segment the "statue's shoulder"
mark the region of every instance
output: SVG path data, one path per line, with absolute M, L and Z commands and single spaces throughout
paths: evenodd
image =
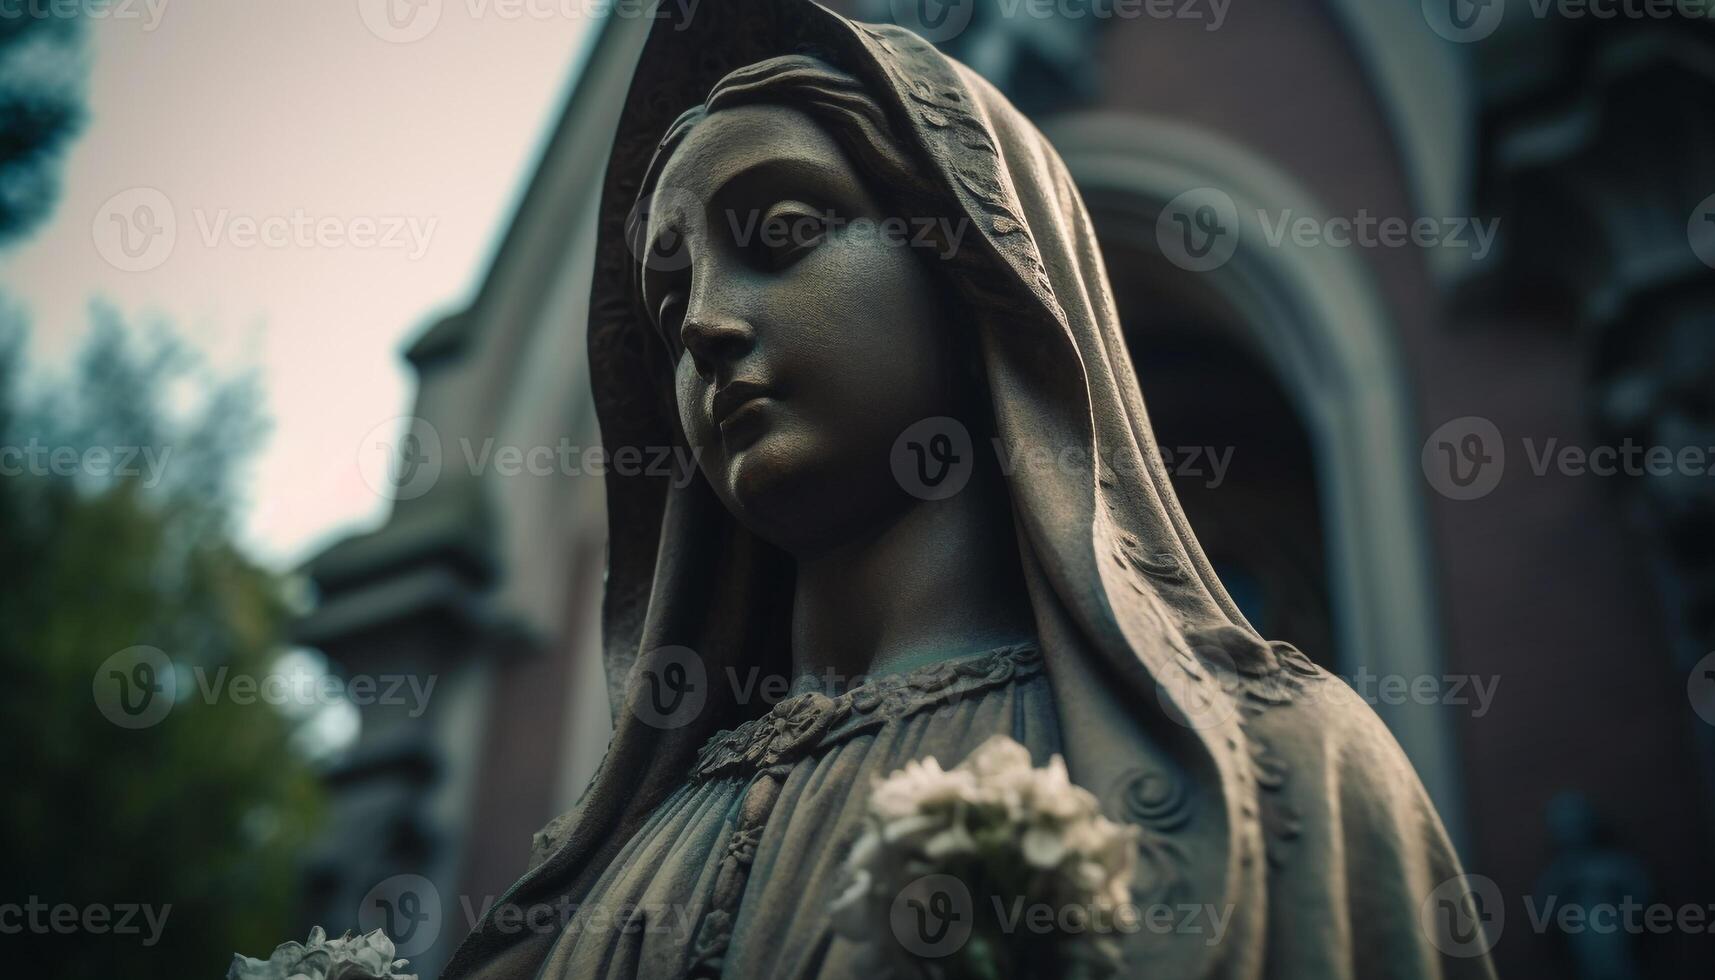
M 1494 980 L 1493 963 L 1485 956 L 1451 951 L 1441 935 L 1423 925 L 1424 902 L 1464 874 L 1461 863 L 1437 811 L 1407 755 L 1369 702 L 1348 681 L 1320 667 L 1290 644 L 1253 638 L 1246 644 L 1233 641 L 1232 671 L 1227 674 L 1255 785 L 1254 797 L 1239 809 L 1254 818 L 1267 862 L 1270 907 L 1277 935 L 1309 935 L 1337 920 L 1348 939 L 1347 962 L 1359 964 L 1358 975 L 1371 975 L 1384 961 L 1369 961 L 1379 953 L 1399 977 Z M 1325 948 L 1283 942 L 1270 951 L 1270 976 L 1326 976 Z M 1361 906 L 1350 904 L 1355 895 L 1364 896 Z
M 540 830 L 532 835 L 531 848 L 526 870 L 532 870 L 544 863 L 568 840 L 581 814 L 581 807 L 577 807 L 572 810 L 559 814 Z
M 1416 772 L 1399 744 L 1370 704 L 1342 678 L 1326 670 L 1289 642 L 1263 640 L 1232 625 L 1190 635 L 1191 646 L 1231 697 L 1265 786 L 1273 773 L 1296 775 L 1297 780 L 1372 804 L 1423 808 L 1428 800 Z

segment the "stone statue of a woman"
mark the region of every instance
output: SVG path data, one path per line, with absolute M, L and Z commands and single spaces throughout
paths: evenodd
M 1053 148 L 995 89 L 906 30 L 855 24 L 805 1 L 704 5 L 689 24 L 657 24 L 636 72 L 604 187 L 590 331 L 593 386 L 607 448 L 687 446 L 698 462 L 687 480 L 612 474 L 604 637 L 616 728 L 603 765 L 578 807 L 539 834 L 531 868 L 464 941 L 445 976 L 508 980 L 613 977 L 847 978 L 865 972 L 859 941 L 835 931 L 829 913 L 874 780 L 929 755 L 950 767 L 997 733 L 1021 742 L 1039 765 L 1058 753 L 1108 816 L 1138 828 L 1137 903 L 1210 910 L 1203 927 L 1137 930 L 1122 939 L 1127 977 L 1489 977 L 1487 958 L 1446 955 L 1422 913 L 1432 891 L 1461 872 L 1436 813 L 1396 743 L 1362 700 L 1287 644 L 1262 640 L 1240 615 L 1203 556 L 1167 481 L 1132 371 L 1089 217 Z

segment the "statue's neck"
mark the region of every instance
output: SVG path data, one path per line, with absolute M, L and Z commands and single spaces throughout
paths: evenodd
M 902 672 L 929 662 L 963 656 L 1033 638 L 1034 627 L 1020 566 L 1010 502 L 999 474 L 979 471 L 964 489 L 946 500 L 916 502 L 891 522 L 862 537 L 817 555 L 798 558 L 792 620 L 792 652 L 795 675 L 829 676 L 843 687 L 862 675 Z

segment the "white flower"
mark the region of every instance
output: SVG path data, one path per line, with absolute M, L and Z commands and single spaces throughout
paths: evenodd
M 406 959 L 394 959 L 395 946 L 379 928 L 360 937 L 348 932 L 338 939 L 328 940 L 325 930 L 318 926 L 311 929 L 307 944 L 290 941 L 277 947 L 266 961 L 235 954 L 226 980 L 416 980 L 416 975 L 397 972 L 408 968 Z
M 956 769 L 951 772 L 944 771 L 934 758 L 911 762 L 887 780 L 878 783 L 871 797 L 871 809 L 884 820 L 899 819 L 921 811 L 973 800 L 977 783 L 973 773 Z
M 937 830 L 923 845 L 924 855 L 933 860 L 945 860 L 956 856 L 973 855 L 978 851 L 978 842 L 972 835 L 966 823 L 959 819 L 954 819 L 951 823 Z
M 1022 776 L 1028 777 L 1033 772 L 1028 751 L 1023 745 L 1005 736 L 995 736 L 983 744 L 958 768 L 968 770 L 980 778 L 989 780 L 1006 779 Z
M 1048 826 L 1035 826 L 1025 830 L 1021 843 L 1021 850 L 1026 861 L 1030 866 L 1043 870 L 1051 870 L 1058 865 L 1067 852 L 1069 843 L 1055 828 Z
M 844 867 L 851 884 L 834 902 L 835 926 L 842 935 L 864 943 L 887 934 L 890 904 L 912 881 L 926 874 L 955 874 L 976 894 L 1083 908 L 1094 917 L 1112 921 L 1111 913 L 1128 900 L 1136 858 L 1137 829 L 1105 819 L 1095 796 L 1071 782 L 1064 760 L 1055 755 L 1044 768 L 1032 768 L 1028 749 L 1008 737 L 998 735 L 984 743 L 961 764 L 946 771 L 934 757 L 912 762 L 873 785 L 864 833 L 854 844 Z M 1109 940 L 1093 939 L 1105 944 L 1097 954 L 1117 964 L 1117 948 Z M 1005 950 L 990 942 L 982 955 L 1005 955 Z M 1028 936 L 1004 936 L 1000 943 L 1034 941 Z M 1077 941 L 1079 935 L 1047 938 Z

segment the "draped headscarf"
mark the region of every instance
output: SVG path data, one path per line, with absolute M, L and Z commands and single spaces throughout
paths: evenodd
M 1012 459 L 1050 448 L 1057 465 L 1017 467 L 1007 475 L 1021 558 L 1071 778 L 1097 795 L 1108 815 L 1141 828 L 1136 900 L 1221 917 L 1224 926 L 1137 932 L 1124 938 L 1128 974 L 1167 977 L 1391 977 L 1490 976 L 1487 958 L 1445 956 L 1419 913 L 1434 888 L 1460 871 L 1440 822 L 1403 754 L 1367 705 L 1288 644 L 1262 640 L 1244 619 L 1208 564 L 1173 493 L 1139 393 L 1090 218 L 1062 162 L 1041 134 L 988 83 L 905 29 L 854 23 L 805 0 L 703 3 L 688 21 L 656 22 L 627 98 L 603 187 L 589 331 L 593 391 L 607 447 L 682 443 L 652 328 L 637 295 L 627 226 L 645 169 L 671 123 L 732 71 L 768 58 L 807 51 L 862 81 L 923 166 L 923 178 L 972 228 L 947 268 L 970 315 L 993 408 L 993 433 Z M 650 695 L 641 679 L 664 652 L 689 647 L 703 656 L 709 677 L 728 668 L 787 672 L 790 567 L 726 513 L 701 476 L 678 480 L 608 471 L 609 540 L 602 633 L 616 729 L 602 765 L 577 808 L 539 834 L 533 866 L 459 948 L 445 976 L 529 980 L 554 944 L 553 930 L 504 927 L 505 908 L 576 904 L 656 805 L 682 783 L 704 741 L 755 712 L 713 683 L 695 721 L 674 729 L 643 723 L 632 701 Z

